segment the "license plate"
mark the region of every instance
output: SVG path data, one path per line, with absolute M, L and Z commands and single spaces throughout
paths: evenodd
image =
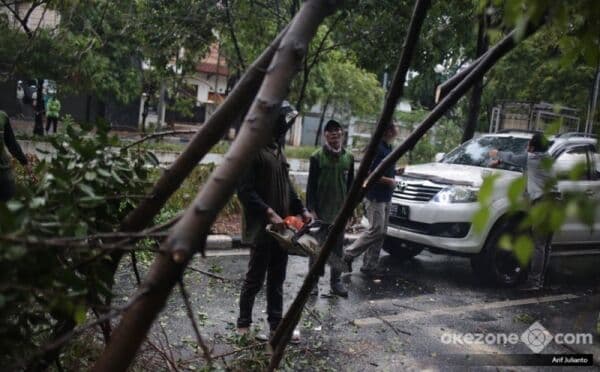
M 397 217 L 397 218 L 404 219 L 409 219 L 409 206 L 402 205 L 396 204 L 391 204 L 390 214 Z

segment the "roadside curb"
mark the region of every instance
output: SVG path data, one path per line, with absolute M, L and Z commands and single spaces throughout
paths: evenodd
M 247 246 L 242 243 L 240 236 L 234 236 L 223 234 L 215 234 L 208 236 L 206 244 L 206 249 L 211 250 L 225 250 L 243 248 Z M 346 234 L 344 238 L 344 244 L 350 244 L 358 238 L 359 234 Z

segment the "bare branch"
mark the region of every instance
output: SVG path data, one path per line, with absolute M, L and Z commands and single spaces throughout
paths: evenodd
M 192 323 L 192 327 L 195 333 L 198 345 L 199 345 L 203 352 L 204 357 L 207 362 L 209 366 L 212 366 L 213 360 L 211 356 L 211 352 L 205 343 L 199 330 L 189 298 L 189 296 L 185 288 L 183 281 L 180 278 L 179 283 L 179 288 L 185 304 L 187 312 L 188 317 Z
M 148 287 L 139 291 L 134 297 L 130 299 L 128 303 L 121 307 L 114 308 L 110 311 L 99 317 L 95 321 L 79 326 L 55 340 L 40 348 L 38 352 L 34 353 L 29 360 L 33 361 L 43 355 L 45 355 L 59 349 L 73 338 L 78 336 L 89 329 L 97 326 L 117 316 L 128 309 L 151 291 Z
M 157 132 L 150 135 L 145 136 L 138 140 L 123 147 L 121 148 L 124 149 L 128 149 L 149 140 L 156 138 L 173 135 L 186 134 L 194 134 L 198 132 L 198 130 L 171 130 L 173 131 L 169 131 Z
M 237 280 L 233 279 L 224 277 L 213 273 L 198 269 L 194 267 L 188 265 L 187 269 L 216 279 L 227 282 L 234 282 Z
M 228 24 L 228 28 L 235 48 L 238 59 L 239 64 L 242 70 L 246 69 L 244 60 L 237 38 L 235 31 L 233 18 L 231 12 L 230 5 L 228 0 L 224 0 L 224 2 Z

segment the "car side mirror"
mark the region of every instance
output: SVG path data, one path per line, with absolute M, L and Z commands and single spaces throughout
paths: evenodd
M 441 153 L 436 153 L 434 158 L 435 162 L 441 162 L 443 159 L 445 155 L 445 153 L 439 152 Z

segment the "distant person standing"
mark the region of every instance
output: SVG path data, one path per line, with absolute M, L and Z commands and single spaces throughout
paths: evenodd
M 31 175 L 31 168 L 26 157 L 15 138 L 8 116 L 4 111 L 0 111 L 0 202 L 6 202 L 14 196 L 15 190 L 15 185 L 13 173 L 11 168 L 10 159 L 5 149 L 6 149 L 25 167 L 27 172 Z
M 49 134 L 51 125 L 53 126 L 53 132 L 56 133 L 61 106 L 60 101 L 54 96 L 50 97 L 47 103 L 46 108 L 47 123 L 46 128 L 46 133 Z
M 310 158 L 310 165 L 307 186 L 307 206 L 315 218 L 325 223 L 325 228 L 330 227 L 343 204 L 354 178 L 354 159 L 351 153 L 347 152 L 342 146 L 343 136 L 342 126 L 336 120 L 329 120 L 326 124 L 324 130 L 325 143 L 321 148 L 314 152 Z M 341 281 L 341 272 L 331 268 L 330 283 L 331 293 L 343 297 L 347 297 L 349 293 Z M 339 238 L 333 250 L 333 254 L 337 254 L 341 258 L 343 254 L 343 233 Z M 312 292 L 313 296 L 318 294 L 318 282 Z M 309 266 L 313 265 L 313 260 L 309 260 Z
M 21 80 L 20 79 L 17 83 L 16 96 L 17 103 L 18 105 L 19 111 L 17 115 L 18 118 L 23 119 L 24 117 L 24 105 L 25 91 Z
M 519 166 L 524 169 L 527 181 L 526 190 L 527 196 L 532 206 L 545 199 L 555 199 L 559 197 L 557 188 L 553 181 L 553 174 L 543 165 L 549 157 L 547 153 L 549 146 L 548 140 L 540 133 L 535 133 L 529 142 L 527 152 L 520 154 L 495 149 L 489 150 L 489 155 L 492 160 L 490 166 L 495 167 L 502 163 Z M 544 226 L 533 226 L 532 230 L 534 250 L 527 282 L 522 285 L 520 289 L 527 291 L 534 291 L 542 289 L 544 284 L 544 278 L 550 258 L 551 250 L 552 233 L 544 231 Z
M 365 200 L 366 210 L 366 215 L 369 222 L 369 228 L 345 251 L 344 260 L 350 268 L 353 260 L 364 252 L 363 263 L 360 271 L 366 275 L 373 276 L 380 274 L 378 268 L 378 264 L 381 248 L 383 244 L 387 227 L 391 200 L 393 191 L 396 185 L 395 177 L 396 171 L 393 165 L 386 169 L 382 177 L 368 189 Z M 369 170 L 374 171 L 384 158 L 392 152 L 392 144 L 398 133 L 396 128 L 393 123 L 390 123 L 385 130 L 382 142 L 379 144 L 375 158 Z

